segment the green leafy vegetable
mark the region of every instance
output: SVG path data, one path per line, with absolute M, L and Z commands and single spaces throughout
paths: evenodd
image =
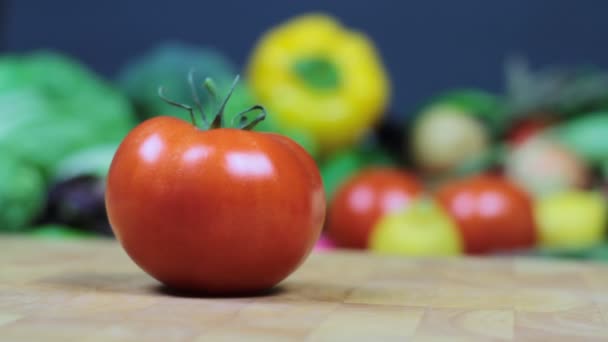
M 82 147 L 108 141 L 115 141 L 123 137 L 135 123 L 130 104 L 126 98 L 101 79 L 73 60 L 60 54 L 51 52 L 37 52 L 27 55 L 6 55 L 0 58 L 0 119 L 4 123 L 0 129 L 0 149 L 8 150 L 36 166 L 47 176 L 59 160 Z
M 40 212 L 42 208 L 46 197 L 45 190 L 45 183 L 40 173 L 34 168 L 12 155 L 0 150 L 0 231 L 17 231 L 22 229 L 34 219 Z

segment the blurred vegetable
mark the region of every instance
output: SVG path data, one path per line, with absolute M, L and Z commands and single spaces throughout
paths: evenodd
M 38 52 L 27 55 L 5 55 L 0 58 L 0 75 L 5 70 L 10 77 L 0 77 L 0 93 L 16 89 L 34 89 L 52 104 L 54 110 L 52 112 L 59 118 L 78 118 L 84 121 L 97 123 L 96 128 L 106 135 L 121 138 L 126 130 L 132 127 L 131 109 L 127 100 L 119 93 L 76 61 L 58 53 L 48 52 Z
M 530 139 L 514 147 L 506 157 L 505 166 L 505 173 L 508 178 L 531 193 L 537 195 L 541 195 L 572 188 L 580 188 L 586 186 L 590 179 L 590 172 L 585 162 L 554 139 L 543 136 L 539 136 Z
M 599 244 L 605 238 L 607 213 L 606 202 L 601 193 L 571 190 L 553 194 L 542 198 L 535 204 L 535 214 L 540 236 L 540 242 L 543 247 L 575 249 L 585 248 Z
M 424 110 L 416 120 L 412 128 L 413 132 L 405 137 L 411 140 L 411 152 L 417 165 L 423 170 L 431 174 L 443 174 L 452 172 L 461 164 L 471 159 L 488 152 L 490 138 L 488 132 L 480 122 L 468 113 L 456 107 L 449 105 L 437 105 Z
M 598 163 L 608 160 L 608 111 L 606 112 L 596 112 L 573 118 L 557 126 L 552 132 L 557 140 L 586 160 L 593 163 Z
M 389 99 L 390 85 L 385 71 L 378 54 L 371 41 L 361 33 L 350 31 L 343 27 L 333 17 L 317 14 L 310 14 L 297 17 L 271 30 L 261 37 L 251 56 L 248 68 L 248 73 L 252 88 L 259 99 L 276 115 L 281 126 L 288 128 L 301 128 L 311 133 L 325 152 L 330 151 L 353 144 L 365 134 L 384 112 Z
M 200 47 L 178 42 L 167 42 L 161 44 L 133 59 L 119 72 L 118 85 L 130 98 L 135 103 L 141 117 L 146 118 L 159 115 L 168 115 L 183 118 L 183 110 L 170 105 L 161 99 L 158 95 L 158 88 L 162 86 L 170 97 L 180 103 L 189 103 L 192 99 L 191 89 L 185 77 L 191 70 L 195 70 L 197 75 L 212 78 L 221 94 L 227 93 L 238 69 L 225 55 L 215 49 Z M 242 82 L 236 86 L 231 99 L 227 105 L 226 113 L 233 113 L 235 108 L 239 112 L 251 106 L 254 101 Z M 204 91 L 199 96 L 208 113 L 215 112 L 214 100 Z M 202 80 L 195 80 L 198 84 L 202 84 Z
M 48 184 L 55 181 L 56 172 L 67 173 L 65 166 L 59 165 L 67 156 L 89 146 L 117 141 L 123 137 L 134 124 L 130 105 L 126 98 L 74 60 L 58 53 L 41 51 L 23 55 L 4 55 L 0 57 L 0 118 L 4 124 L 0 128 L 0 149 L 3 153 L 11 153 L 14 157 L 2 163 L 0 195 L 2 206 L 0 217 L 1 229 L 17 230 L 24 229 L 35 220 L 43 220 L 43 207 Z M 71 165 L 72 171 L 76 168 L 91 168 L 92 163 L 104 163 L 94 158 L 84 161 L 85 165 Z
M 36 226 L 28 229 L 28 235 L 34 237 L 44 239 L 55 240 L 74 239 L 78 239 L 89 238 L 95 236 L 93 233 L 89 232 L 63 225 L 59 224 L 44 224 L 46 225 Z
M 396 161 L 388 153 L 376 145 L 364 145 L 349 149 L 341 150 L 330 155 L 320 166 L 320 170 L 322 177 L 327 200 L 331 201 L 337 188 L 346 180 L 359 171 L 367 167 L 376 166 L 396 166 Z
M 597 109 L 605 105 L 608 98 L 608 73 L 593 67 L 559 68 L 555 67 L 534 71 L 530 70 L 528 62 L 521 58 L 512 58 L 507 61 L 505 69 L 506 77 L 506 92 L 505 97 L 508 108 L 509 119 L 517 121 L 523 118 L 531 118 L 538 115 L 545 116 L 550 113 L 552 117 L 560 117 L 569 116 Z
M 547 247 L 539 247 L 538 249 L 530 251 L 524 254 L 528 256 L 549 258 L 558 259 L 569 259 L 583 261 L 601 262 L 603 263 L 608 262 L 608 243 L 604 241 L 584 248 L 553 247 L 555 248 Z
M 359 171 L 339 187 L 330 205 L 328 216 L 327 235 L 339 246 L 343 247 L 364 249 L 368 246 L 369 235 L 374 225 L 380 217 L 387 213 L 401 210 L 407 207 L 410 201 L 422 193 L 422 185 L 414 175 L 399 169 L 388 167 L 375 167 Z
M 463 250 L 462 238 L 454 222 L 442 208 L 427 200 L 414 200 L 407 209 L 385 215 L 375 224 L 370 237 L 370 249 L 376 252 L 386 254 L 394 254 L 410 256 L 448 256 L 461 254 Z
M 105 178 L 112 160 L 117 149 L 119 143 L 106 143 L 81 149 L 59 161 L 53 171 L 47 206 L 45 214 L 42 218 L 45 222 L 51 222 L 75 226 L 106 235 L 112 235 L 105 209 L 104 197 L 105 191 Z
M 76 177 L 63 179 L 53 184 L 49 190 L 46 209 L 42 218 L 42 223 L 53 223 L 82 228 L 86 230 L 111 236 L 112 232 L 107 217 L 104 199 L 105 191 L 105 178 L 101 178 L 97 176 L 84 174 Z
M 456 221 L 463 237 L 466 253 L 476 254 L 534 247 L 536 240 L 536 228 L 534 223 L 532 201 L 530 197 L 521 189 L 500 177 L 484 175 L 479 175 L 447 184 L 437 192 L 437 199 Z
M 40 91 L 33 87 L 17 87 L 15 88 L 8 88 L 0 90 L 0 119 L 3 123 L 0 127 L 0 138 L 17 130 L 23 125 L 27 125 L 40 119 L 56 115 L 52 102 Z M 3 61 L 0 57 L 0 67 L 5 66 L 2 62 Z
M 441 105 L 453 107 L 467 113 L 486 125 L 494 135 L 498 135 L 503 128 L 504 109 L 504 104 L 501 98 L 495 95 L 480 89 L 466 88 L 461 89 L 456 89 L 444 92 L 433 98 L 427 106 L 424 106 L 428 108 Z
M 45 183 L 40 173 L 33 167 L 21 161 L 12 155 L 0 150 L 0 231 L 16 231 L 21 230 L 27 225 L 34 220 L 41 210 L 45 199 Z
M 59 118 L 47 117 L 20 126 L 19 129 L 8 132 L 0 138 L 0 146 L 14 152 L 27 161 L 39 167 L 44 173 L 45 179 L 49 177 L 56 164 L 65 157 L 83 147 L 111 139 L 103 137 L 104 133 L 92 122 L 83 122 L 76 118 Z
M 527 119 L 522 120 L 513 124 L 507 135 L 507 139 L 510 144 L 514 146 L 521 144 L 525 142 L 529 139 L 534 137 L 546 130 L 550 127 L 555 124 L 556 119 L 551 119 L 550 116 L 543 117 L 542 115 L 538 117 L 534 117 Z
M 52 171 L 52 181 L 59 182 L 82 176 L 90 176 L 100 178 L 105 178 L 109 169 L 113 157 L 118 147 L 119 143 L 115 142 L 110 142 L 97 145 L 87 146 L 73 153 L 58 161 Z
M 5 55 L 0 58 L 0 114 L 5 124 L 0 130 L 0 149 L 8 150 L 38 167 L 46 177 L 59 159 L 84 146 L 122 138 L 134 123 L 129 103 L 125 98 L 74 60 L 54 52 L 38 52 L 26 55 Z

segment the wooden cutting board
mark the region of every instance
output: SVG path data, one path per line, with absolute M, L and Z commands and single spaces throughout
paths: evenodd
M 89 242 L 52 242 L 0 237 L 0 341 L 220 341 L 227 340 L 270 341 L 306 340 L 311 341 L 385 341 L 422 340 L 534 340 L 539 341 L 608 340 L 608 267 L 601 265 L 505 258 L 408 259 L 347 252 L 313 254 L 301 268 L 271 293 L 256 297 L 230 298 L 190 298 L 171 293 L 137 268 L 114 241 L 96 240 Z

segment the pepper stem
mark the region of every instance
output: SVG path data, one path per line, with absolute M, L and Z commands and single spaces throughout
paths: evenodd
M 292 69 L 295 74 L 304 84 L 312 89 L 320 91 L 328 91 L 335 90 L 341 85 L 340 72 L 337 66 L 329 59 L 322 56 L 313 56 L 299 59 L 293 64 Z

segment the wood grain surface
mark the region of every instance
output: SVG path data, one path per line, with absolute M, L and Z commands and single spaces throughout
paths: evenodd
M 232 340 L 261 341 L 329 341 L 524 340 L 539 341 L 608 340 L 608 268 L 602 265 L 506 258 L 407 259 L 348 252 L 313 254 L 299 270 L 273 291 L 256 297 L 198 298 L 172 293 L 138 269 L 115 242 L 103 240 L 84 242 L 56 242 L 0 237 L 0 341 L 217 341 Z

